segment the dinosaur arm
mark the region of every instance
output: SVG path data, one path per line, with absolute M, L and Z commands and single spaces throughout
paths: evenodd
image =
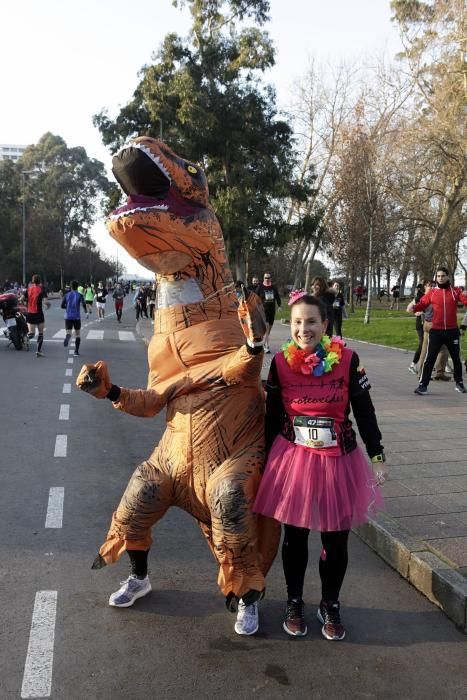
M 244 384 L 258 383 L 263 360 L 262 348 L 251 348 L 246 345 L 242 345 L 236 352 L 229 354 L 224 363 L 222 369 L 222 375 L 224 380 L 228 385 L 241 383 Z
M 161 394 L 153 389 L 136 389 L 120 388 L 120 393 L 117 400 L 113 401 L 113 406 L 117 409 L 135 416 L 144 417 L 153 417 L 167 404 L 167 392 Z

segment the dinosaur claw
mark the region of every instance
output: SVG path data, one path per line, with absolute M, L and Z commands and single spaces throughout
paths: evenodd
M 103 557 L 99 554 L 98 554 L 95 559 L 92 565 L 91 569 L 94 570 L 100 569 L 105 567 L 106 563 Z

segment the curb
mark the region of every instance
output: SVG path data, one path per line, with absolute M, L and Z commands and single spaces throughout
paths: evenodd
M 380 513 L 377 520 L 371 519 L 366 523 L 353 529 L 354 533 L 404 578 L 432 602 L 442 609 L 445 614 L 467 635 L 467 579 L 433 553 L 424 542 L 416 540 L 404 530 L 386 513 Z

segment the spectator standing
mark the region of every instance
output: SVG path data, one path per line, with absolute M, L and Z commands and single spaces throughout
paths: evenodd
M 147 308 L 147 300 L 146 291 L 142 285 L 137 288 L 133 298 L 133 303 L 135 307 L 136 313 L 136 321 L 137 321 L 144 316 L 148 319 Z
M 65 310 L 65 327 L 66 333 L 63 346 L 68 347 L 72 334 L 73 329 L 75 333 L 75 343 L 74 356 L 79 356 L 81 320 L 80 313 L 80 306 L 86 313 L 86 306 L 84 296 L 78 290 L 78 281 L 72 280 L 70 285 L 71 289 L 64 296 L 61 303 L 61 308 Z
M 360 283 L 355 289 L 356 301 L 356 305 L 357 305 L 361 306 L 364 289 L 362 285 Z
M 247 290 L 250 291 L 257 293 L 256 292 L 257 288 L 259 284 L 259 280 L 258 277 L 254 276 L 251 279 L 251 284 L 247 286 Z
M 147 304 L 149 308 L 149 315 L 152 321 L 154 320 L 154 316 L 156 301 L 157 286 L 156 282 L 153 282 L 150 289 L 148 290 L 147 297 Z
M 28 340 L 34 339 L 36 328 L 38 329 L 36 357 L 44 357 L 42 350 L 44 329 L 45 321 L 42 304 L 45 303 L 47 309 L 51 306 L 47 299 L 47 294 L 41 283 L 41 277 L 36 274 L 32 276 L 32 282 L 24 293 L 24 297 L 27 307 L 26 319 L 28 324 Z
M 106 300 L 108 293 L 107 289 L 104 286 L 102 281 L 99 281 L 97 289 L 95 295 L 97 311 L 98 319 L 100 321 L 104 321 L 105 316 L 105 312 Z
M 269 340 L 270 333 L 275 320 L 276 306 L 281 307 L 281 299 L 277 287 L 272 282 L 272 274 L 266 271 L 263 276 L 263 280 L 254 291 L 262 300 L 265 312 L 267 326 L 267 330 L 264 339 L 264 353 L 270 353 Z
M 335 297 L 332 305 L 333 307 L 333 313 L 334 319 L 333 324 L 334 330 L 334 334 L 342 338 L 342 325 L 343 317 L 345 306 L 345 301 L 343 292 L 340 283 L 337 281 L 333 283 L 332 287 L 335 293 Z
M 320 300 L 324 306 L 326 311 L 327 324 L 326 327 L 325 334 L 331 336 L 334 322 L 334 303 L 336 299 L 335 289 L 329 287 L 326 281 L 321 277 L 315 277 L 313 280 L 311 285 L 312 295 Z
M 392 301 L 391 299 L 390 309 L 400 310 L 399 309 L 400 289 L 400 285 L 396 284 L 391 289 Z
M 462 380 L 462 367 L 460 359 L 460 334 L 457 322 L 457 304 L 461 303 L 467 306 L 467 296 L 460 289 L 452 287 L 449 280 L 447 267 L 438 267 L 436 274 L 436 280 L 437 286 L 424 295 L 418 303 L 411 302 L 407 308 L 408 312 L 424 311 L 431 304 L 433 308 L 433 315 L 432 326 L 428 336 L 427 354 L 422 369 L 419 385 L 415 391 L 416 394 L 422 395 L 426 394 L 432 371 L 438 354 L 442 346 L 446 345 L 453 362 L 454 379 L 456 383 L 455 390 L 461 393 L 467 393 Z

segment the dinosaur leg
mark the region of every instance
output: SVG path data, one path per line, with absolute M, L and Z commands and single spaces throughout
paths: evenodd
M 137 467 L 128 484 L 117 509 L 113 514 L 111 526 L 106 541 L 100 549 L 94 568 L 98 568 L 117 561 L 125 550 L 140 551 L 146 551 L 150 549 L 152 542 L 151 529 L 156 522 L 161 519 L 173 501 L 173 485 L 171 476 L 162 470 L 152 462 L 146 461 Z
M 253 600 L 258 598 L 265 586 L 264 576 L 273 560 L 279 541 L 280 527 L 271 520 L 265 550 L 267 557 L 263 555 L 258 539 L 259 531 L 257 516 L 251 511 L 260 478 L 259 471 L 248 467 L 248 455 L 244 454 L 242 458 L 229 460 L 219 467 L 209 480 L 207 485 L 206 496 L 211 515 L 211 526 L 210 531 L 204 526 L 203 531 L 209 542 L 220 567 L 218 583 L 225 596 L 247 597 Z M 266 521 L 262 521 L 261 530 L 266 535 L 268 527 Z

